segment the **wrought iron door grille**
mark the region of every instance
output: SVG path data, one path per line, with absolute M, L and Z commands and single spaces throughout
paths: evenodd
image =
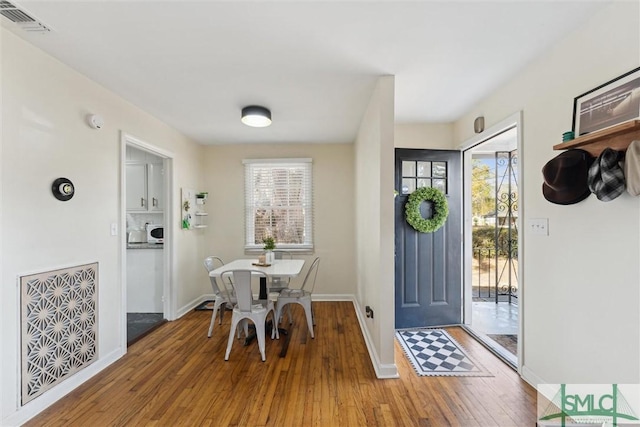
M 473 256 L 478 266 L 477 273 L 473 278 L 474 298 L 513 302 L 518 299 L 518 230 L 517 225 L 519 196 L 518 195 L 517 169 L 518 161 L 517 150 L 495 152 L 492 161 L 485 159 L 485 163 L 491 163 L 491 173 L 493 177 L 493 188 L 494 210 L 491 214 L 485 216 L 484 223 L 493 226 L 492 246 L 473 247 Z

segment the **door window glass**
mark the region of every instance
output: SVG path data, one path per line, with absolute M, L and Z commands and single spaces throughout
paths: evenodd
M 414 161 L 403 161 L 402 164 L 402 175 L 405 177 L 415 177 L 416 175 L 416 162 Z
M 429 177 L 432 175 L 431 170 L 431 162 L 423 162 L 419 161 L 418 163 L 417 161 L 417 176 L 420 177 Z
M 447 174 L 447 163 L 445 162 L 433 162 L 433 176 L 435 177 L 439 177 L 446 178 Z
M 416 182 L 415 178 L 403 178 L 402 193 L 403 194 L 411 194 L 416 188 Z
M 447 194 L 448 189 L 447 182 L 447 162 L 410 161 L 402 161 L 402 185 L 401 194 L 410 194 L 418 188 L 425 187 L 433 187 L 438 189 Z

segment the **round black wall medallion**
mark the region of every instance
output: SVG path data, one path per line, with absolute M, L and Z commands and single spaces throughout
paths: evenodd
M 52 188 L 52 193 L 58 200 L 62 201 L 66 201 L 70 200 L 73 196 L 75 192 L 74 185 L 69 179 L 61 177 L 53 181 Z

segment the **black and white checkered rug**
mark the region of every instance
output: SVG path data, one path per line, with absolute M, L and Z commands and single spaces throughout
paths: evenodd
M 445 331 L 441 329 L 414 329 L 410 330 L 396 330 L 396 337 L 418 375 L 423 376 L 493 376 L 478 363 L 472 360 L 457 342 Z

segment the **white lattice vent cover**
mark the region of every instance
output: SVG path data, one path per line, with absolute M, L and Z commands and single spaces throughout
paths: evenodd
M 94 263 L 21 277 L 21 309 L 22 323 L 21 327 L 22 347 L 22 404 L 25 404 L 60 382 L 94 362 L 97 357 L 97 303 L 98 263 Z

